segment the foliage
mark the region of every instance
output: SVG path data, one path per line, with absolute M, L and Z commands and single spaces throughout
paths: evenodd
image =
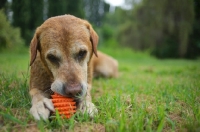
M 160 1 L 160 0 L 144 0 L 136 5 L 135 4 L 133 9 L 129 11 L 129 14 L 121 28 L 119 32 L 119 41 L 123 44 L 128 45 L 136 49 L 141 50 L 148 49 L 152 49 L 154 55 L 161 58 L 172 57 L 184 57 L 186 56 L 189 39 L 189 36 L 192 30 L 192 26 L 194 18 L 194 7 L 193 0 L 184 0 L 186 1 L 178 0 L 173 1 L 164 0 Z
M 200 36 L 199 38 L 200 30 L 200 7 L 199 9 L 200 5 L 200 1 L 198 0 L 194 0 L 194 5 L 195 15 L 195 19 L 193 25 L 193 31 L 190 36 L 189 41 L 188 50 L 187 57 L 190 58 L 198 58 L 196 57 L 200 56 Z
M 4 6 L 5 8 L 5 6 L 7 2 L 7 0 L 1 0 L 0 3 L 0 8 L 1 10 Z
M 13 22 L 12 22 L 15 27 L 20 27 L 21 31 L 22 38 L 26 39 L 25 40 L 26 45 L 30 45 L 29 44 L 34 33 L 35 28 L 40 25 L 43 21 L 43 1 L 41 0 L 12 0 L 12 4 L 11 8 L 13 12 Z
M 29 30 L 34 31 L 36 27 L 40 25 L 43 21 L 43 19 L 44 15 L 43 17 L 44 4 L 42 0 L 30 0 L 29 10 L 30 14 L 29 12 L 30 17 L 28 26 Z
M 76 16 L 80 18 L 84 18 L 84 15 L 83 4 L 82 0 L 77 0 L 76 3 L 76 5 L 73 0 L 59 0 L 55 2 L 55 0 L 48 0 L 48 17 L 56 16 L 58 15 L 71 14 Z
M 76 2 L 79 4 L 74 4 L 74 1 L 72 0 L 68 1 L 64 0 L 60 0 L 56 1 L 52 0 L 45 1 L 41 0 L 28 0 L 30 1 L 24 0 L 13 0 L 11 8 L 13 12 L 13 22 L 12 22 L 14 26 L 19 27 L 21 28 L 21 32 L 22 36 L 25 40 L 26 41 L 26 45 L 28 46 L 30 42 L 36 28 L 40 25 L 41 25 L 44 20 L 50 17 L 60 15 L 68 14 L 72 14 L 78 17 L 83 18 L 84 18 L 84 14 L 82 1 L 80 0 Z
M 22 37 L 26 40 L 26 45 L 28 46 L 36 28 L 45 20 L 49 17 L 66 14 L 71 14 L 89 21 L 98 33 L 101 46 L 113 47 L 124 46 L 130 47 L 136 50 L 147 51 L 145 50 L 151 51 L 152 55 L 162 58 L 185 58 L 183 57 L 192 58 L 197 58 L 200 54 L 200 40 L 198 35 L 200 31 L 199 24 L 199 15 L 200 13 L 198 0 L 184 0 L 186 1 L 178 0 L 173 1 L 165 0 L 162 1 L 158 0 L 125 0 L 127 4 L 132 4 L 133 9 L 126 10 L 117 6 L 114 12 L 111 11 L 110 5 L 103 0 L 78 0 L 75 5 L 74 0 L 56 0 L 58 1 L 50 0 L 13 0 L 10 2 L 3 0 L 0 8 L 4 8 L 7 16 L 14 26 L 20 28 Z M 9 16 L 13 11 L 13 17 Z M 11 2 L 12 6 L 10 7 Z
M 84 6 L 86 15 L 86 19 L 96 26 L 101 26 L 105 15 L 109 12 L 110 5 L 104 2 L 104 0 L 84 0 Z
M 99 39 L 100 37 L 99 42 L 99 47 L 103 47 L 112 48 L 118 47 L 118 43 L 114 37 L 114 33 L 115 35 L 113 28 L 108 24 L 106 23 L 101 26 L 102 27 L 96 28 L 98 33 Z
M 117 33 L 118 35 L 120 24 L 121 26 L 124 22 L 123 18 L 126 17 L 126 11 L 121 9 L 121 8 L 116 7 L 115 12 L 116 13 L 106 13 L 102 22 L 102 23 L 101 27 L 96 28 L 99 36 L 100 38 L 99 45 L 100 47 L 115 48 L 123 45 L 119 45 L 118 38 L 118 37 L 122 37 L 121 36 L 117 36 Z
M 105 47 L 100 50 L 111 55 L 119 61 L 119 69 L 120 73 L 118 78 L 114 79 L 106 79 L 100 78 L 93 81 L 93 90 L 92 88 L 93 101 L 97 107 L 99 112 L 92 121 L 87 114 L 83 115 L 77 113 L 70 120 L 65 120 L 56 115 L 51 117 L 50 121 L 42 121 L 36 122 L 30 114 L 29 110 L 31 106 L 31 101 L 28 92 L 27 80 L 29 79 L 28 70 L 28 53 L 26 54 L 1 53 L 0 56 L 0 68 L 0 89 L 1 93 L 0 104 L 0 123 L 2 131 L 65 131 L 69 130 L 74 131 L 122 131 L 120 132 L 127 131 L 198 131 L 200 124 L 200 106 L 199 101 L 200 90 L 199 88 L 200 84 L 199 80 L 200 76 L 199 70 L 200 60 L 159 60 L 152 57 L 145 53 L 132 51 L 131 49 L 110 49 Z
M 14 50 L 22 48 L 22 47 L 24 43 L 24 42 L 20 36 L 20 29 L 18 28 L 14 28 L 12 27 L 4 14 L 3 10 L 0 10 L 0 30 L 1 28 L 0 33 L 0 50 L 5 49 L 7 49 Z

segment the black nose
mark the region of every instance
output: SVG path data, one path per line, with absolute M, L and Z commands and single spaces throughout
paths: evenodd
M 66 94 L 68 95 L 75 96 L 81 94 L 82 89 L 82 85 L 78 83 L 67 83 L 66 85 L 65 83 L 65 88 L 64 89 Z

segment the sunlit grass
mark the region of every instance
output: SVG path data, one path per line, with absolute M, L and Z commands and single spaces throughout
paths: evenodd
M 186 131 L 198 131 L 200 127 L 200 60 L 158 60 L 150 56 L 146 53 L 135 52 L 127 49 L 101 49 L 119 60 L 119 78 L 115 79 L 105 79 L 101 78 L 93 80 L 93 91 L 92 89 L 93 101 L 97 106 L 99 113 L 92 120 L 86 115 L 75 114 L 71 119 L 65 120 L 57 116 L 46 122 L 43 121 L 35 122 L 29 113 L 30 103 L 30 98 L 28 94 L 28 74 L 26 74 L 28 69 L 28 54 L 1 53 L 0 56 L 0 68 L 0 118 L 0 130 L 8 131 L 13 130 L 31 130 L 38 129 L 42 131 L 51 130 L 60 131 L 64 131 L 67 129 L 76 131 L 80 130 L 91 131 L 101 131 L 106 129 L 106 131 Z
M 26 48 L 27 52 L 19 53 L 13 52 L 9 51 L 11 52 L 6 52 L 0 53 L 0 75 L 1 73 L 12 74 L 16 74 L 16 76 L 21 77 L 23 77 L 25 73 L 26 75 L 29 69 L 29 61 L 28 48 L 27 50 Z

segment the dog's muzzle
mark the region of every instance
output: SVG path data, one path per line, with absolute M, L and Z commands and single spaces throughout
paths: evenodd
M 82 85 L 78 83 L 75 83 L 71 82 L 73 83 L 68 83 L 64 84 L 64 90 L 67 95 L 72 96 L 77 96 L 81 95 L 81 94 L 83 87 Z
M 83 83 L 63 83 L 63 82 L 59 80 L 55 80 L 52 84 L 51 86 L 51 90 L 54 92 L 58 93 L 64 96 L 76 98 L 81 98 L 85 96 L 86 94 L 87 89 L 87 85 L 86 84 L 82 82 Z

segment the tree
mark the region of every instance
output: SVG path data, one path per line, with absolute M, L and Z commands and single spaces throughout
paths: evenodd
M 172 1 L 166 0 L 159 1 L 161 0 L 143 0 L 130 11 L 127 19 L 128 21 L 121 25 L 121 29 L 119 34 L 120 36 L 119 41 L 136 49 L 141 50 L 152 49 L 152 53 L 158 57 L 162 58 L 169 57 L 181 57 L 181 58 L 186 56 L 188 44 L 189 36 L 192 30 L 192 25 L 194 18 L 194 13 L 193 0 L 176 0 Z
M 67 2 L 66 0 L 60 0 L 54 1 L 56 0 L 48 0 L 48 17 L 54 17 L 52 16 L 62 15 L 66 14 L 66 10 Z
M 102 0 L 84 0 L 84 4 L 86 15 L 86 19 L 96 26 L 101 26 L 103 19 L 106 13 L 109 11 L 110 5 L 106 3 Z
M 190 58 L 198 58 L 196 57 L 200 56 L 200 36 L 199 38 L 200 30 L 200 7 L 199 9 L 200 5 L 200 1 L 198 0 L 194 0 L 194 4 L 195 18 L 193 25 L 193 31 L 191 35 L 190 35 L 188 48 L 187 53 L 187 57 Z
M 37 27 L 44 21 L 43 16 L 44 18 L 43 14 L 44 16 L 43 12 L 44 4 L 43 0 L 30 0 L 30 10 L 29 8 L 30 12 L 30 16 L 31 14 L 29 21 L 29 29 L 32 31 L 34 31 L 36 27 Z
M 21 29 L 21 33 L 22 37 L 27 41 L 24 42 L 29 43 L 30 41 L 30 33 L 29 26 L 30 14 L 29 9 L 30 1 L 24 0 L 13 0 L 12 2 L 13 18 L 13 25 L 16 27 L 20 27 Z
M 29 44 L 34 33 L 35 28 L 41 24 L 43 20 L 43 0 L 12 0 L 12 4 L 13 18 L 13 25 L 16 27 L 20 27 L 21 29 L 21 34 L 24 39 L 25 39 L 26 45 L 30 45 Z
M 42 24 L 43 20 L 53 16 L 68 14 L 71 14 L 81 18 L 84 18 L 84 13 L 82 0 L 77 0 L 75 4 L 73 0 L 56 0 L 58 1 L 52 0 L 46 0 L 48 1 L 40 0 L 12 0 L 13 21 L 13 25 L 16 27 L 20 27 L 22 36 L 25 40 L 27 45 L 29 45 L 31 39 L 34 33 L 35 28 Z
M 84 18 L 84 16 L 83 5 L 82 0 L 76 0 L 76 4 L 75 1 L 71 0 L 56 0 L 58 1 L 52 0 L 48 0 L 48 17 L 50 17 L 60 15 L 69 14 L 77 16 L 77 17 Z
M 67 3 L 66 12 L 67 14 L 71 14 L 75 16 L 80 18 L 84 18 L 85 16 L 85 14 L 83 6 L 83 0 L 76 0 L 76 5 L 73 0 L 68 0 Z
M 1 28 L 0 33 L 0 50 L 5 49 L 10 49 L 8 50 L 15 49 L 22 47 L 24 43 L 23 42 L 22 38 L 20 36 L 20 30 L 18 28 L 14 28 L 11 26 L 4 13 L 3 10 L 0 10 L 0 30 Z
M 1 0 L 0 3 L 0 9 L 4 8 L 7 2 L 7 0 Z

